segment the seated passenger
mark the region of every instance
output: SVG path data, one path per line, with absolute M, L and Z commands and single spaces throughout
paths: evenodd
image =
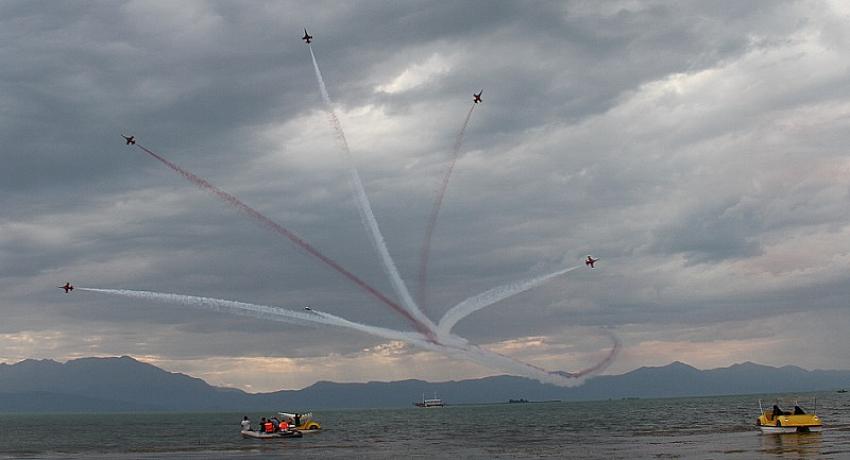
M 771 418 L 775 418 L 779 416 L 784 415 L 783 411 L 780 409 L 778 405 L 773 405 L 772 415 Z
M 251 431 L 251 423 L 247 416 L 244 416 L 242 421 L 241 423 L 241 427 L 242 431 Z
M 795 405 L 794 408 L 793 414 L 796 415 L 802 415 L 806 414 L 804 410 L 798 405 Z

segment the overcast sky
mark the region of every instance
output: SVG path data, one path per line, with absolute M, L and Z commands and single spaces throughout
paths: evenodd
M 392 292 L 359 218 L 344 159 L 327 120 L 302 34 L 305 25 L 383 233 L 402 275 L 414 291 L 426 220 L 474 92 L 484 88 L 483 101 L 473 112 L 432 245 L 428 314 L 435 320 L 453 304 L 497 285 L 580 263 L 589 252 L 602 258 L 596 270 L 576 270 L 544 286 L 476 313 L 458 324 L 456 332 L 477 344 L 551 369 L 578 370 L 603 357 L 610 341 L 598 329 L 611 329 L 625 347 L 607 374 L 679 360 L 706 369 L 745 361 L 812 368 L 850 369 L 850 161 L 845 146 L 850 138 L 850 6 L 836 2 L 308 2 L 87 2 L 7 1 L 0 3 L 0 307 L 0 363 L 39 358 L 130 355 L 164 368 L 251 391 L 300 388 L 319 380 L 462 379 L 499 373 L 480 366 L 349 331 L 289 325 L 81 292 L 65 295 L 55 287 L 69 281 L 79 286 L 138 289 L 206 296 L 299 309 L 308 304 L 368 325 L 410 329 L 405 320 L 281 238 L 236 212 L 121 140 L 121 133 L 134 134 L 144 145 L 243 199 L 386 293 Z

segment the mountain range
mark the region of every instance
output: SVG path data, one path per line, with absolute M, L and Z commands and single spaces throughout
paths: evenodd
M 300 390 L 284 390 L 267 393 L 249 393 L 236 389 L 212 386 L 200 379 L 172 372 L 124 356 L 111 358 L 81 358 L 62 363 L 50 360 L 26 360 L 13 364 L 0 364 L 0 412 L 102 412 L 125 411 L 197 411 L 302 410 L 349 408 L 408 407 L 424 395 L 438 394 L 448 404 L 496 403 L 524 399 L 530 401 L 555 400 L 591 400 L 801 392 L 838 389 L 850 386 L 850 370 L 805 370 L 796 366 L 773 367 L 747 362 L 723 368 L 700 370 L 678 361 L 661 367 L 643 367 L 624 374 L 599 376 L 588 379 L 583 386 L 564 388 L 514 376 L 498 376 L 475 379 L 441 382 L 406 380 L 389 382 L 341 383 L 321 381 Z

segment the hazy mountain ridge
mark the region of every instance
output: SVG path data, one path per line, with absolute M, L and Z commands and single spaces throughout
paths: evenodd
M 50 411 L 55 412 L 136 411 L 189 411 L 254 410 L 388 407 L 405 407 L 425 395 L 430 397 L 435 392 L 449 404 L 505 402 L 510 399 L 543 400 L 591 400 L 632 397 L 645 398 L 829 390 L 850 386 L 850 371 L 832 370 L 808 371 L 795 366 L 771 367 L 748 362 L 717 369 L 701 370 L 680 362 L 658 367 L 645 367 L 620 375 L 593 377 L 580 387 L 566 388 L 543 384 L 522 377 L 498 376 L 478 379 L 432 383 L 418 380 L 358 383 L 338 383 L 321 381 L 302 389 L 252 394 L 236 389 L 215 387 L 199 379 L 183 374 L 169 372 L 125 356 L 118 358 L 84 358 L 61 363 L 50 360 L 25 360 L 15 364 L 0 364 L 0 412 Z

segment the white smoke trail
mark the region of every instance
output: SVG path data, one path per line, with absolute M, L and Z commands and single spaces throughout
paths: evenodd
M 415 303 L 399 273 L 397 268 L 387 248 L 384 238 L 381 233 L 354 161 L 341 124 L 335 112 L 315 56 L 311 47 L 309 47 L 314 69 L 321 94 L 324 101 L 330 122 L 348 162 L 351 179 L 355 189 L 358 207 L 362 220 L 371 238 L 373 245 L 378 253 L 386 273 L 391 282 L 396 293 L 400 298 L 403 306 L 412 315 L 430 330 L 434 331 L 436 327 L 432 321 L 427 317 Z
M 487 307 L 505 299 L 537 287 L 556 277 L 577 269 L 582 266 L 578 265 L 573 267 L 563 269 L 544 275 L 533 278 L 511 283 L 491 289 L 475 296 L 469 298 L 456 305 L 446 312 L 439 322 L 438 327 L 439 333 L 443 335 L 449 334 L 457 322 L 469 315 L 479 310 Z
M 580 384 L 588 372 L 572 374 L 561 372 L 552 372 L 470 344 L 463 338 L 452 335 L 445 336 L 443 342 L 434 342 L 422 334 L 372 326 L 355 322 L 324 312 L 313 310 L 309 313 L 295 311 L 269 306 L 213 298 L 145 291 L 105 289 L 78 287 L 78 291 L 84 291 L 154 301 L 159 301 L 219 312 L 268 320 L 299 324 L 325 325 L 355 330 L 385 339 L 402 341 L 426 350 L 441 353 L 450 357 L 466 359 L 492 369 L 508 373 L 562 386 L 572 386 Z M 595 373 L 602 369 L 607 360 L 591 368 Z
M 178 304 L 206 310 L 252 317 L 262 319 L 269 319 L 299 324 L 318 324 L 340 326 L 329 319 L 306 313 L 274 307 L 227 300 L 195 296 L 135 290 L 113 289 L 105 289 L 77 287 L 76 290 L 127 297 L 151 301 L 158 301 L 167 303 Z
M 324 312 L 312 310 L 319 316 L 327 320 L 331 323 L 336 326 L 355 330 L 386 339 L 403 341 L 410 344 L 425 348 L 429 348 L 429 344 L 433 345 L 429 338 L 422 334 L 413 332 L 408 332 L 368 325 L 352 321 Z
M 434 344 L 422 334 L 372 326 L 359 323 L 311 308 L 310 312 L 302 312 L 269 306 L 214 298 L 136 290 L 103 289 L 95 288 L 77 287 L 77 291 L 84 291 L 152 301 L 156 301 L 187 306 L 212 311 L 269 320 L 298 324 L 324 325 L 350 329 L 386 339 L 403 341 L 410 344 L 436 351 L 442 351 L 445 347 Z
M 325 325 L 356 330 L 362 332 L 383 338 L 394 340 L 400 340 L 415 344 L 428 341 L 422 334 L 376 327 L 350 321 L 337 316 L 312 309 L 309 313 L 290 310 L 272 306 L 260 305 L 214 298 L 146 291 L 105 289 L 78 287 L 77 290 L 154 301 L 183 305 L 206 310 L 264 319 L 299 324 Z

